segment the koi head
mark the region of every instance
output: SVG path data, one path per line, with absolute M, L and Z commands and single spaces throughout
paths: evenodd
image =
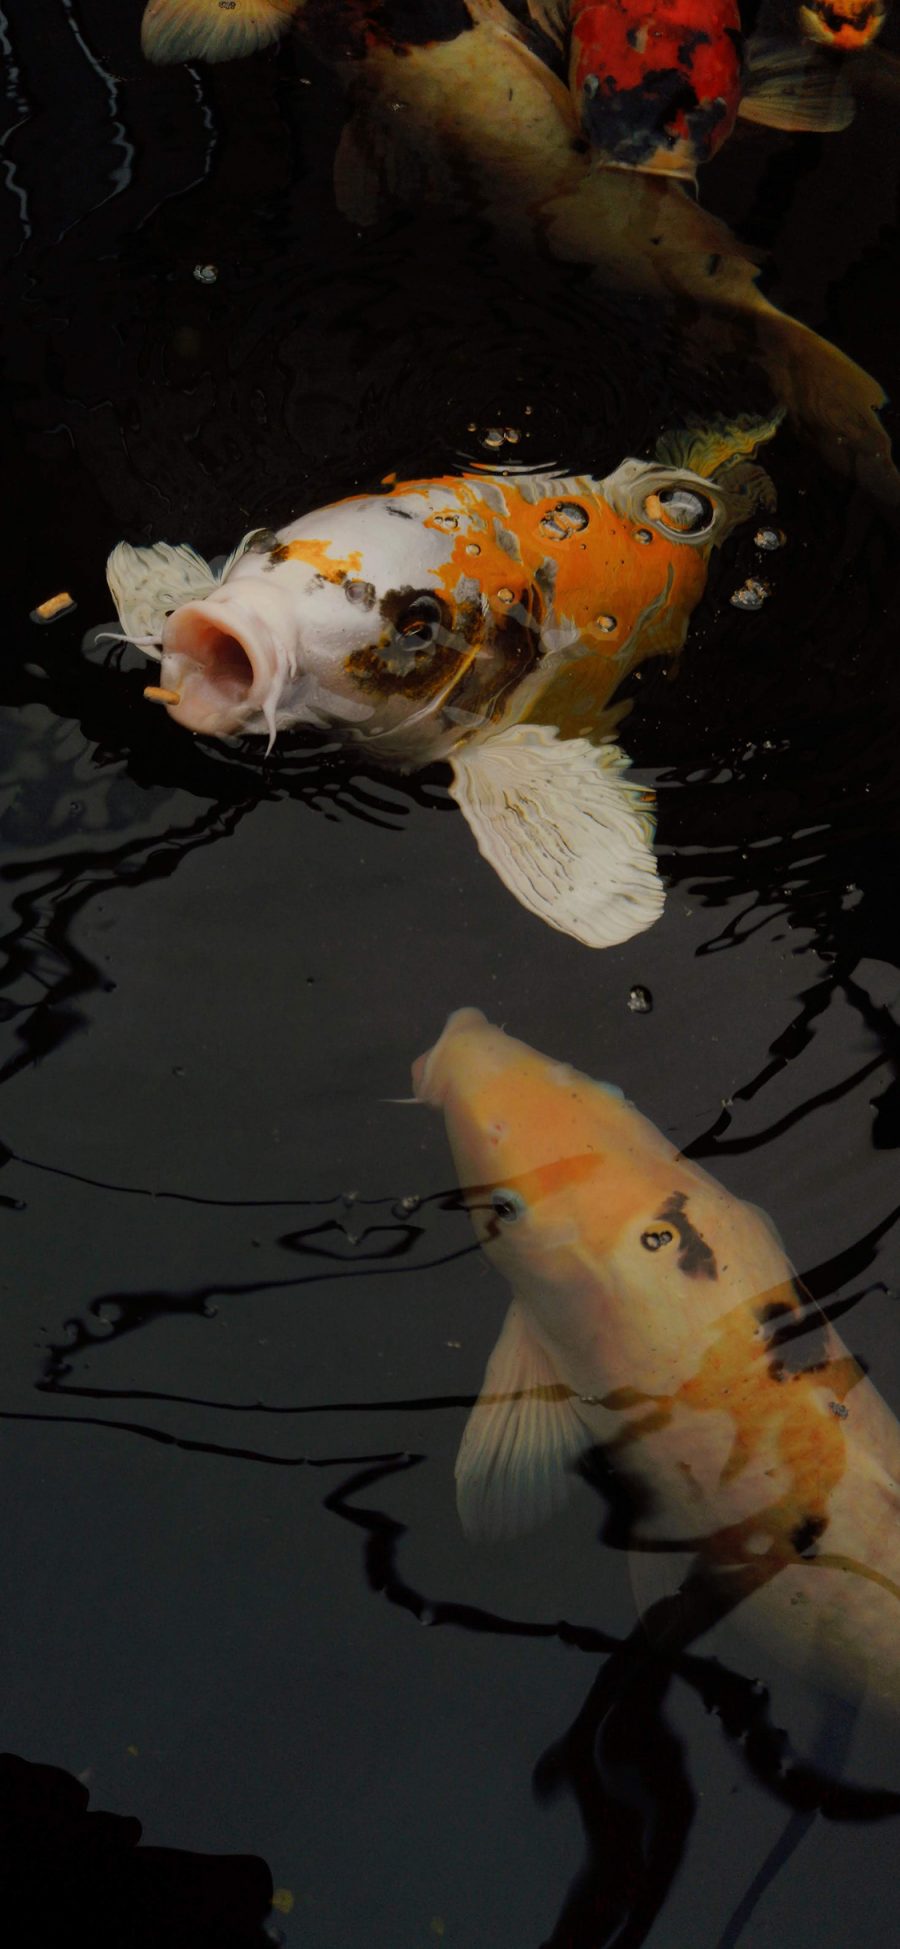
M 605 165 L 660 172 L 693 179 L 697 168 L 712 156 L 732 131 L 740 103 L 742 75 L 740 12 L 734 0 L 725 0 L 711 25 L 709 7 L 694 0 L 594 0 L 573 0 L 570 79 L 583 127 L 595 154 Z
M 741 1319 L 749 1337 L 761 1332 L 769 1297 L 788 1277 L 784 1253 L 762 1214 L 732 1198 L 676 1150 L 615 1088 L 599 1083 L 509 1037 L 474 1009 L 452 1014 L 439 1040 L 413 1067 L 413 1086 L 419 1099 L 440 1108 L 478 1238 L 541 1330 L 544 1343 L 570 1356 L 583 1383 L 601 1394 L 614 1384 L 651 1388 L 671 1387 L 693 1371 L 699 1350 L 718 1335 L 723 1319 Z
M 801 4 L 798 11 L 801 28 L 808 38 L 822 45 L 848 52 L 859 51 L 870 45 L 880 33 L 885 22 L 888 9 L 882 0 L 808 0 L 808 4 Z

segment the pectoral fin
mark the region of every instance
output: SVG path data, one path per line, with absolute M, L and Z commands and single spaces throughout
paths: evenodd
M 843 71 L 814 48 L 753 37 L 747 44 L 748 84 L 738 112 L 743 119 L 790 131 L 836 132 L 845 129 L 854 118 L 855 102 Z
M 648 928 L 661 915 L 665 898 L 652 848 L 654 804 L 651 792 L 625 779 L 628 760 L 615 744 L 594 745 L 584 738 L 559 739 L 555 727 L 529 724 L 515 727 L 453 753 L 454 780 L 450 788 L 473 831 L 480 851 L 521 904 L 552 926 L 594 948 L 620 943 Z
M 457 1502 L 463 1530 L 475 1540 L 496 1540 L 521 1535 L 544 1521 L 568 1499 L 570 1465 L 590 1444 L 590 1437 L 574 1411 L 571 1392 L 558 1381 L 546 1352 L 530 1332 L 518 1303 L 513 1302 L 487 1367 L 482 1392 L 466 1426 L 456 1464 Z
M 136 546 L 122 541 L 112 551 L 107 562 L 107 580 L 125 638 L 146 647 L 160 643 L 166 615 L 187 601 L 207 595 L 218 579 L 209 566 L 190 546 L 159 543 L 149 546 Z
M 303 0 L 150 0 L 144 12 L 141 31 L 142 52 L 147 59 L 161 64 L 199 59 L 214 62 L 244 57 L 284 35 Z
M 244 537 L 218 569 L 213 569 L 189 544 L 174 545 L 162 542 L 141 547 L 122 541 L 111 552 L 105 569 L 124 637 L 153 654 L 153 645 L 160 645 L 166 616 L 188 601 L 202 599 L 225 578 L 260 531 L 254 530 Z

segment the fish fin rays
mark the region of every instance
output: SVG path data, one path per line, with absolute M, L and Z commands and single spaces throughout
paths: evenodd
M 558 739 L 556 727 L 523 723 L 453 753 L 451 791 L 473 831 L 479 851 L 522 905 L 552 926 L 593 948 L 618 944 L 645 930 L 661 915 L 665 897 L 653 852 L 654 804 L 652 793 L 625 778 L 628 760 L 615 744 L 594 745 L 584 738 Z
M 130 641 L 160 641 L 166 614 L 183 603 L 207 595 L 216 583 L 217 577 L 206 562 L 188 545 L 173 545 L 162 542 L 149 546 L 135 546 L 123 540 L 114 548 L 107 561 L 106 576 L 123 632 Z
M 106 575 L 124 637 L 145 647 L 148 641 L 160 643 L 166 616 L 186 602 L 203 599 L 224 580 L 260 532 L 257 528 L 247 533 L 217 569 L 211 566 L 188 544 L 175 545 L 163 542 L 137 546 L 124 541 L 116 545 L 107 560 Z
M 228 5 L 219 0 L 148 0 L 141 26 L 141 48 L 146 59 L 160 64 L 202 60 L 214 62 L 243 58 L 278 39 L 288 30 L 302 0 L 230 0 Z
M 789 131 L 838 132 L 848 127 L 855 113 L 854 98 L 844 72 L 814 48 L 753 36 L 747 44 L 747 87 L 738 111 L 742 119 Z
M 513 1301 L 487 1367 L 482 1392 L 467 1422 L 456 1464 L 457 1502 L 463 1530 L 471 1539 L 491 1541 L 516 1537 L 540 1525 L 563 1506 L 569 1495 L 572 1463 L 590 1446 L 590 1437 L 575 1412 L 570 1391 L 560 1384 L 544 1349 L 528 1329 L 518 1303 Z
M 662 464 L 691 471 L 707 479 L 717 479 L 720 473 L 728 473 L 739 464 L 753 459 L 759 448 L 774 437 L 784 417 L 784 409 L 779 409 L 770 416 L 741 415 L 732 419 L 716 416 L 700 425 L 689 425 L 666 432 L 657 443 L 655 458 Z

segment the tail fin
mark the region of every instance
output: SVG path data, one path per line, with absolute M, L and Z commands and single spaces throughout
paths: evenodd
M 287 30 L 305 0 L 149 0 L 142 19 L 141 44 L 146 59 L 158 63 L 184 62 L 197 59 L 215 62 L 241 58 L 279 39 Z
M 890 438 L 877 413 L 887 400 L 882 386 L 857 363 L 810 328 L 762 300 L 751 315 L 755 327 L 757 357 L 768 374 L 775 393 L 804 437 L 808 438 L 830 466 L 858 481 L 896 520 L 900 519 L 900 476 L 893 462 Z
M 741 118 L 785 130 L 831 132 L 844 130 L 853 119 L 855 104 L 844 70 L 816 48 L 752 36 L 746 46 L 747 85 L 739 110 Z

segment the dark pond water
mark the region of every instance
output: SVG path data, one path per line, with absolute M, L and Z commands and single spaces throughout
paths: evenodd
M 4 578 L 5 967 L 3 997 L 3 1711 L 3 1807 L 13 1847 L 5 1902 L 24 1939 L 70 1941 L 83 1904 L 98 1941 L 495 1949 L 882 1943 L 895 1907 L 897 1826 L 866 1788 L 897 1787 L 879 1734 L 841 1760 L 841 1728 L 821 1727 L 801 1688 L 762 1664 L 733 1681 L 685 1667 L 662 1698 L 637 1674 L 605 1735 L 604 1659 L 635 1623 L 623 1554 L 600 1544 L 591 1490 L 537 1539 L 490 1549 L 465 1543 L 453 1503 L 453 1460 L 507 1294 L 473 1245 L 438 1118 L 407 1105 L 409 1066 L 456 1006 L 475 1003 L 521 1038 L 619 1084 L 675 1142 L 768 1212 L 888 1400 L 900 1402 L 897 1343 L 900 1000 L 897 537 L 877 508 L 785 429 L 770 460 L 786 538 L 761 615 L 740 614 L 728 596 L 759 559 L 740 536 L 716 563 L 677 675 L 647 665 L 624 741 L 660 801 L 658 845 L 671 892 L 662 922 L 627 946 L 593 954 L 524 913 L 480 859 L 439 770 L 390 782 L 312 736 L 260 750 L 197 744 L 143 702 L 141 658 L 81 649 L 83 631 L 111 615 L 103 562 L 116 540 L 188 539 L 207 553 L 354 489 L 485 460 L 484 427 L 518 427 L 517 461 L 604 472 L 688 414 L 758 407 L 761 378 L 675 343 L 647 304 L 602 298 L 578 272 L 500 245 L 474 211 L 401 210 L 365 233 L 336 213 L 330 171 L 344 112 L 335 77 L 293 45 L 229 68 L 148 70 L 138 52 L 139 0 L 6 0 L 8 134 L 4 150 L 7 567 Z M 897 98 L 877 93 L 841 138 L 739 132 L 703 178 L 704 200 L 765 252 L 768 293 L 897 389 Z M 63 588 L 78 612 L 42 630 L 28 612 Z M 651 990 L 651 1012 L 628 1010 L 634 983 Z

